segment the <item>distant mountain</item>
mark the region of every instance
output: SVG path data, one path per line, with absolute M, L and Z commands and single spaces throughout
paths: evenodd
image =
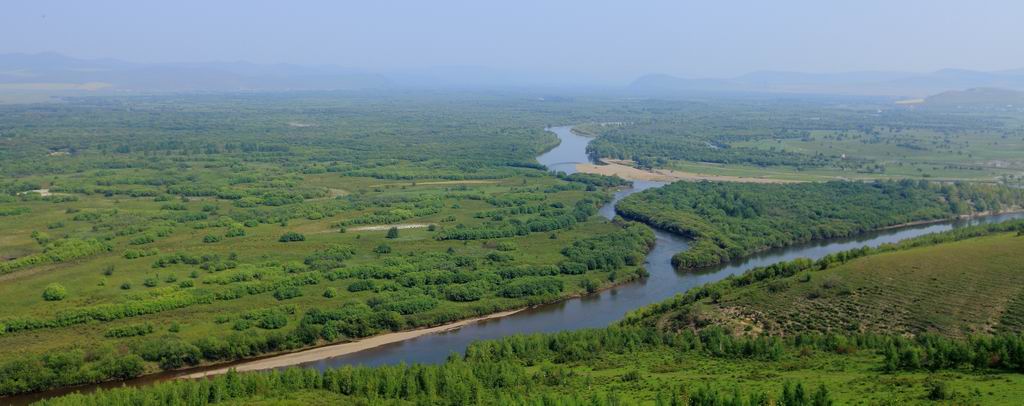
M 330 66 L 304 66 L 284 64 L 264 65 L 241 62 L 217 63 L 161 63 L 147 64 L 126 62 L 110 59 L 77 59 L 53 53 L 13 54 L 0 55 L 0 89 L 38 90 L 80 90 L 84 88 L 107 91 L 168 92 L 193 91 L 329 90 L 380 88 L 392 84 L 384 75 Z
M 640 77 L 624 88 L 609 86 L 595 87 L 600 80 L 573 73 L 534 72 L 474 66 L 448 66 L 370 71 L 330 65 L 259 64 L 243 62 L 177 63 L 138 63 L 109 59 L 78 59 L 55 53 L 0 54 L 0 97 L 14 92 L 50 95 L 92 93 L 191 92 L 395 89 L 595 89 L 605 92 L 623 92 L 631 96 L 670 96 L 680 94 L 770 94 L 886 96 L 917 99 L 954 89 L 985 88 L 1024 90 L 1024 69 L 985 72 L 957 69 L 947 69 L 929 73 L 870 71 L 820 74 L 778 71 L 759 71 L 731 78 L 683 78 L 662 74 L 653 74 Z
M 995 88 L 972 88 L 967 90 L 949 91 L 930 96 L 924 99 L 923 104 L 931 106 L 996 106 L 1000 107 L 1009 106 L 1024 106 L 1024 92 L 1014 90 Z
M 201 92 L 311 90 L 415 89 L 492 89 L 593 87 L 594 79 L 578 74 L 558 74 L 487 68 L 476 66 L 449 66 L 371 71 L 329 65 L 311 66 L 288 64 L 259 64 L 244 62 L 177 63 L 135 63 L 109 59 L 78 59 L 54 53 L 32 54 L 0 54 L 0 95 L 5 92 L 34 92 L 52 94 L 148 92 Z
M 954 89 L 991 87 L 1024 90 L 1024 69 L 990 72 L 953 69 L 946 69 L 929 73 L 917 73 L 874 71 L 820 74 L 793 72 L 762 71 L 732 78 L 717 78 L 689 79 L 660 74 L 642 76 L 629 85 L 630 90 L 638 93 L 667 95 L 689 92 L 746 92 L 835 94 L 920 97 Z

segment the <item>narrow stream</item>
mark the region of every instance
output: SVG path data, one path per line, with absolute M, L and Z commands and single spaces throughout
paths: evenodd
M 484 321 L 443 333 L 433 334 L 337 357 L 329 358 L 299 365 L 320 370 L 347 365 L 377 365 L 407 363 L 440 363 L 453 353 L 462 353 L 470 342 L 485 339 L 493 339 L 515 334 L 553 332 L 606 326 L 620 319 L 628 312 L 666 299 L 695 287 L 747 271 L 751 268 L 802 257 L 816 259 L 828 254 L 865 246 L 875 246 L 970 225 L 1001 222 L 1024 217 L 1024 212 L 878 231 L 851 238 L 824 240 L 768 251 L 700 272 L 677 272 L 671 264 L 671 257 L 688 247 L 686 239 L 655 229 L 656 245 L 647 255 L 645 265 L 651 276 L 591 295 L 533 308 L 503 318 Z M 559 137 L 562 144 L 538 157 L 538 161 L 554 170 L 573 174 L 577 163 L 589 163 L 585 148 L 591 138 L 573 134 L 568 126 L 548 129 Z M 109 388 L 124 385 L 143 385 L 180 376 L 192 370 L 142 377 L 128 381 L 61 389 L 0 399 L 1 404 L 22 404 L 75 391 L 88 392 L 100 387 Z M 615 204 L 624 197 L 643 190 L 664 186 L 664 182 L 635 181 L 633 187 L 617 191 L 613 200 L 598 210 L 601 216 L 611 220 L 615 214 Z

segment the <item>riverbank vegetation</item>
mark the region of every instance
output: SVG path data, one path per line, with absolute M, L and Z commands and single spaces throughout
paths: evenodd
M 673 256 L 673 264 L 680 269 L 696 269 L 714 265 L 761 251 L 819 239 L 851 236 L 869 231 L 912 222 L 947 219 L 962 215 L 1017 209 L 1024 203 L 1024 194 L 1021 190 L 998 186 L 960 183 L 942 184 L 923 181 L 903 181 L 802 183 L 798 184 L 744 184 L 721 182 L 678 182 L 632 195 L 622 200 L 616 208 L 621 215 L 693 239 L 689 249 Z
M 1023 361 L 1021 327 L 974 330 L 961 328 L 978 321 L 967 313 L 942 329 L 906 330 L 898 326 L 903 317 L 887 321 L 882 317 L 853 328 L 833 324 L 832 310 L 808 308 L 802 302 L 844 296 L 856 299 L 865 289 L 847 278 L 860 276 L 867 283 L 885 283 L 913 269 L 926 268 L 929 276 L 912 277 L 906 288 L 869 290 L 869 302 L 852 305 L 871 313 L 872 305 L 894 300 L 933 300 L 919 307 L 902 307 L 913 317 L 926 320 L 948 312 L 930 307 L 950 295 L 929 290 L 935 287 L 965 286 L 972 284 L 948 279 L 969 273 L 974 279 L 1001 280 L 1013 266 L 1005 262 L 1021 249 L 1024 220 L 970 227 L 871 248 L 862 248 L 830 255 L 817 261 L 800 260 L 763 267 L 691 291 L 669 301 L 636 311 L 616 325 L 607 328 L 548 334 L 523 335 L 472 343 L 463 355 L 453 355 L 445 364 L 429 366 L 346 367 L 319 372 L 311 369 L 226 375 L 204 380 L 166 382 L 143 388 L 126 388 L 52 399 L 45 404 L 138 404 L 156 400 L 200 404 L 216 403 L 235 404 L 302 402 L 473 404 L 672 404 L 695 405 L 770 404 L 820 405 L 862 403 L 875 404 L 924 404 L 935 401 L 978 404 L 1010 404 L 1023 395 L 1024 379 L 1018 370 Z M 994 283 L 979 283 L 979 289 L 958 293 L 962 298 L 947 307 L 983 309 L 1000 306 L 988 298 Z M 812 324 L 778 323 L 774 329 L 748 323 L 770 319 L 772 309 L 793 308 Z M 762 303 L 748 308 L 770 310 L 759 318 L 735 309 L 766 297 L 777 297 L 778 306 Z M 829 281 L 834 284 L 824 296 L 788 295 L 802 284 L 820 289 Z M 978 264 L 965 272 L 947 262 L 956 257 Z M 1017 301 L 1020 292 L 1016 292 L 995 295 L 998 301 Z M 937 254 L 933 264 L 920 262 Z M 791 287 L 780 291 L 780 282 Z M 917 290 L 920 296 L 904 297 Z
M 864 402 L 871 404 L 916 404 L 934 401 L 992 404 L 1008 403 L 1024 394 L 1021 375 L 985 365 L 974 371 L 955 365 L 904 366 L 897 361 L 890 370 L 891 357 L 883 355 L 889 347 L 913 353 L 926 347 L 898 337 L 874 336 L 803 335 L 791 338 L 736 338 L 719 330 L 707 329 L 698 334 L 690 332 L 660 332 L 650 328 L 614 327 L 555 334 L 520 336 L 472 344 L 464 356 L 454 356 L 441 365 L 346 367 L 320 372 L 310 368 L 264 373 L 227 374 L 209 379 L 167 382 L 144 388 L 115 389 L 87 395 L 71 395 L 43 402 L 47 405 L 107 405 L 160 403 L 183 404 L 275 404 L 281 402 L 320 404 L 436 404 L 693 405 L 777 404 L 794 405 L 825 405 Z M 947 345 L 963 344 L 958 341 L 933 341 Z

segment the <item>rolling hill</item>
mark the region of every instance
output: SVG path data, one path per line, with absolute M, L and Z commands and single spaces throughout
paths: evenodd
M 972 88 L 964 90 L 949 91 L 930 96 L 924 99 L 924 104 L 930 106 L 1019 106 L 1024 105 L 1024 91 L 1020 91 L 1007 89 L 983 87 L 984 88 Z
M 662 74 L 653 74 L 642 76 L 630 84 L 628 90 L 638 94 L 665 96 L 693 93 L 714 92 L 779 93 L 832 94 L 870 96 L 899 96 L 922 97 L 954 89 L 977 88 L 1000 88 L 1024 90 L 1024 70 L 1014 70 L 987 72 L 957 69 L 945 69 L 927 73 L 873 71 L 834 73 L 814 73 L 761 71 L 730 78 L 683 78 Z
M 927 236 L 922 247 L 912 243 L 903 248 L 851 255 L 854 259 L 831 258 L 840 263 L 819 271 L 820 264 L 789 264 L 765 270 L 754 271 L 754 275 L 777 275 L 779 269 L 789 269 L 789 276 L 739 279 L 730 286 L 718 286 L 709 297 L 651 316 L 652 323 L 671 330 L 717 325 L 740 334 L 765 333 L 772 335 L 789 335 L 806 332 L 851 334 L 868 332 L 907 335 L 936 334 L 950 337 L 1024 331 L 1024 269 L 1020 268 L 1019 254 L 1024 248 L 1024 237 L 1015 231 L 1009 231 L 931 245 Z

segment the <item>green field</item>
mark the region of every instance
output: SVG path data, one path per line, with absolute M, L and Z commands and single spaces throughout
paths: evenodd
M 0 393 L 9 394 L 239 359 L 450 322 L 588 293 L 643 276 L 642 258 L 653 242 L 652 232 L 641 224 L 606 221 L 595 213 L 623 180 L 590 175 L 552 176 L 534 158 L 557 141 L 541 124 L 555 112 L 524 112 L 515 120 L 501 112 L 517 102 L 455 97 L 439 107 L 432 99 L 346 98 L 326 94 L 271 97 L 194 96 L 184 103 L 179 98 L 91 99 L 57 105 L 3 106 L 0 199 L 0 307 Z
M 652 107 L 633 121 L 625 121 L 612 125 L 584 125 L 581 129 L 598 137 L 588 148 L 592 156 L 634 160 L 642 168 L 662 168 L 701 174 L 808 181 L 896 179 L 966 180 L 1020 185 L 1024 178 L 1024 131 L 1021 126 L 1024 119 L 1020 114 L 936 109 L 919 111 L 885 105 L 852 107 L 841 102 L 808 103 L 777 101 L 769 105 L 757 103 L 679 103 L 676 109 Z
M 1006 179 L 1014 185 L 1022 180 L 1023 163 L 1019 159 L 1024 149 L 1024 137 L 1015 137 L 1004 132 L 987 130 L 965 131 L 952 134 L 931 129 L 911 129 L 899 131 L 875 131 L 871 132 L 849 131 L 813 131 L 806 137 L 798 139 L 768 139 L 738 142 L 734 146 L 787 151 L 811 155 L 823 154 L 872 159 L 884 169 L 871 174 L 862 173 L 846 174 L 825 168 L 806 171 L 808 176 L 822 176 L 845 177 L 852 179 L 873 178 L 925 178 L 947 180 L 985 180 L 990 181 Z

